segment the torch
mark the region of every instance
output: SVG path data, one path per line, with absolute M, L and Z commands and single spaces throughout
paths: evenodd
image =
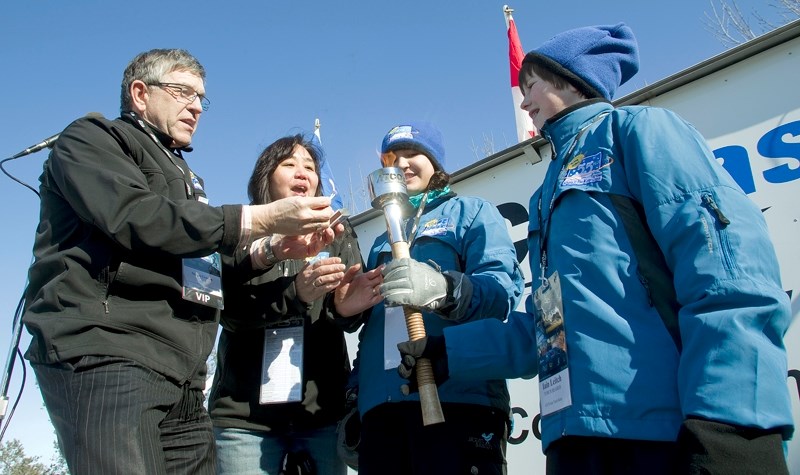
M 386 167 L 369 174 L 369 188 L 372 207 L 378 209 L 382 209 L 385 218 L 388 231 L 388 237 L 394 259 L 410 258 L 409 247 L 403 227 L 403 210 L 408 207 L 408 195 L 404 175 L 401 169 L 393 167 Z M 416 372 L 424 426 L 445 422 L 440 403 L 431 363 L 427 358 L 419 358 L 416 364 Z M 410 341 L 420 340 L 426 337 L 426 333 L 422 316 L 420 312 L 410 307 L 404 306 L 403 311 Z

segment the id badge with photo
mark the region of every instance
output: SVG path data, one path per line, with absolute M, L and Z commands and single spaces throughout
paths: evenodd
M 537 346 L 538 354 L 540 404 L 542 417 L 568 407 L 572 404 L 564 323 L 563 304 L 559 274 L 555 271 L 533 295 L 536 312 Z
M 183 281 L 182 295 L 183 299 L 219 309 L 224 309 L 224 304 L 221 283 L 221 262 L 219 252 L 207 256 L 198 258 L 184 258 L 182 271 Z
M 262 361 L 262 370 L 259 399 L 260 404 L 267 404 L 293 402 L 300 402 L 302 398 L 304 328 L 302 319 L 295 319 L 277 326 L 266 328 L 264 342 Z
M 395 370 L 400 364 L 401 360 L 401 356 L 397 347 L 398 343 L 405 342 L 409 339 L 403 306 L 385 307 L 384 342 L 384 370 Z

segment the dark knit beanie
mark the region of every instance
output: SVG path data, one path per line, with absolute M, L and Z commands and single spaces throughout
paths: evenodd
M 402 149 L 409 149 L 416 150 L 426 155 L 432 162 L 436 170 L 445 171 L 445 152 L 443 144 L 443 140 L 441 132 L 432 123 L 421 121 L 409 122 L 392 128 L 383 139 L 381 149 L 381 154 L 391 151 Z
M 526 55 L 520 73 L 521 86 L 527 73 L 525 63 L 536 63 L 565 78 L 581 92 L 589 98 L 601 97 L 611 101 L 618 88 L 636 74 L 639 68 L 638 45 L 631 29 L 623 23 L 612 25 L 583 27 L 560 33 Z

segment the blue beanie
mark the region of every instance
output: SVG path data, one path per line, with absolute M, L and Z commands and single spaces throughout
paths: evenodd
M 399 125 L 394 127 L 387 133 L 382 142 L 381 151 L 382 154 L 390 151 L 401 149 L 411 149 L 420 151 L 430 159 L 437 170 L 444 171 L 445 161 L 445 152 L 443 144 L 443 140 L 441 132 L 432 123 L 421 121 L 415 122 L 408 122 L 403 125 Z
M 637 73 L 639 68 L 638 45 L 631 29 L 623 23 L 612 25 L 583 27 L 560 33 L 526 55 L 523 61 L 523 65 L 528 62 L 535 62 L 565 78 L 587 97 L 602 97 L 608 100 L 612 99 L 618 87 L 626 82 Z M 520 84 L 523 84 L 524 75 L 528 73 L 523 66 L 520 73 Z

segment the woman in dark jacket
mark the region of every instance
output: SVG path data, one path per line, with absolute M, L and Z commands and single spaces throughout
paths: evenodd
M 218 450 L 218 474 L 263 473 L 277 475 L 287 454 L 307 458 L 319 474 L 345 474 L 347 468 L 336 453 L 336 423 L 345 413 L 345 389 L 350 367 L 343 331 L 334 321 L 331 311 L 332 299 L 324 298 L 342 283 L 378 273 L 360 274 L 362 260 L 356 237 L 348 224 L 344 234 L 314 257 L 303 260 L 282 258 L 305 244 L 301 238 L 274 236 L 265 238 L 237 251 L 234 258 L 226 260 L 223 266 L 225 303 L 217 358 L 218 364 L 209 403 Z M 314 196 L 320 194 L 320 150 L 299 135 L 281 138 L 267 147 L 258 159 L 248 185 L 248 193 L 252 203 L 267 203 L 292 196 Z

